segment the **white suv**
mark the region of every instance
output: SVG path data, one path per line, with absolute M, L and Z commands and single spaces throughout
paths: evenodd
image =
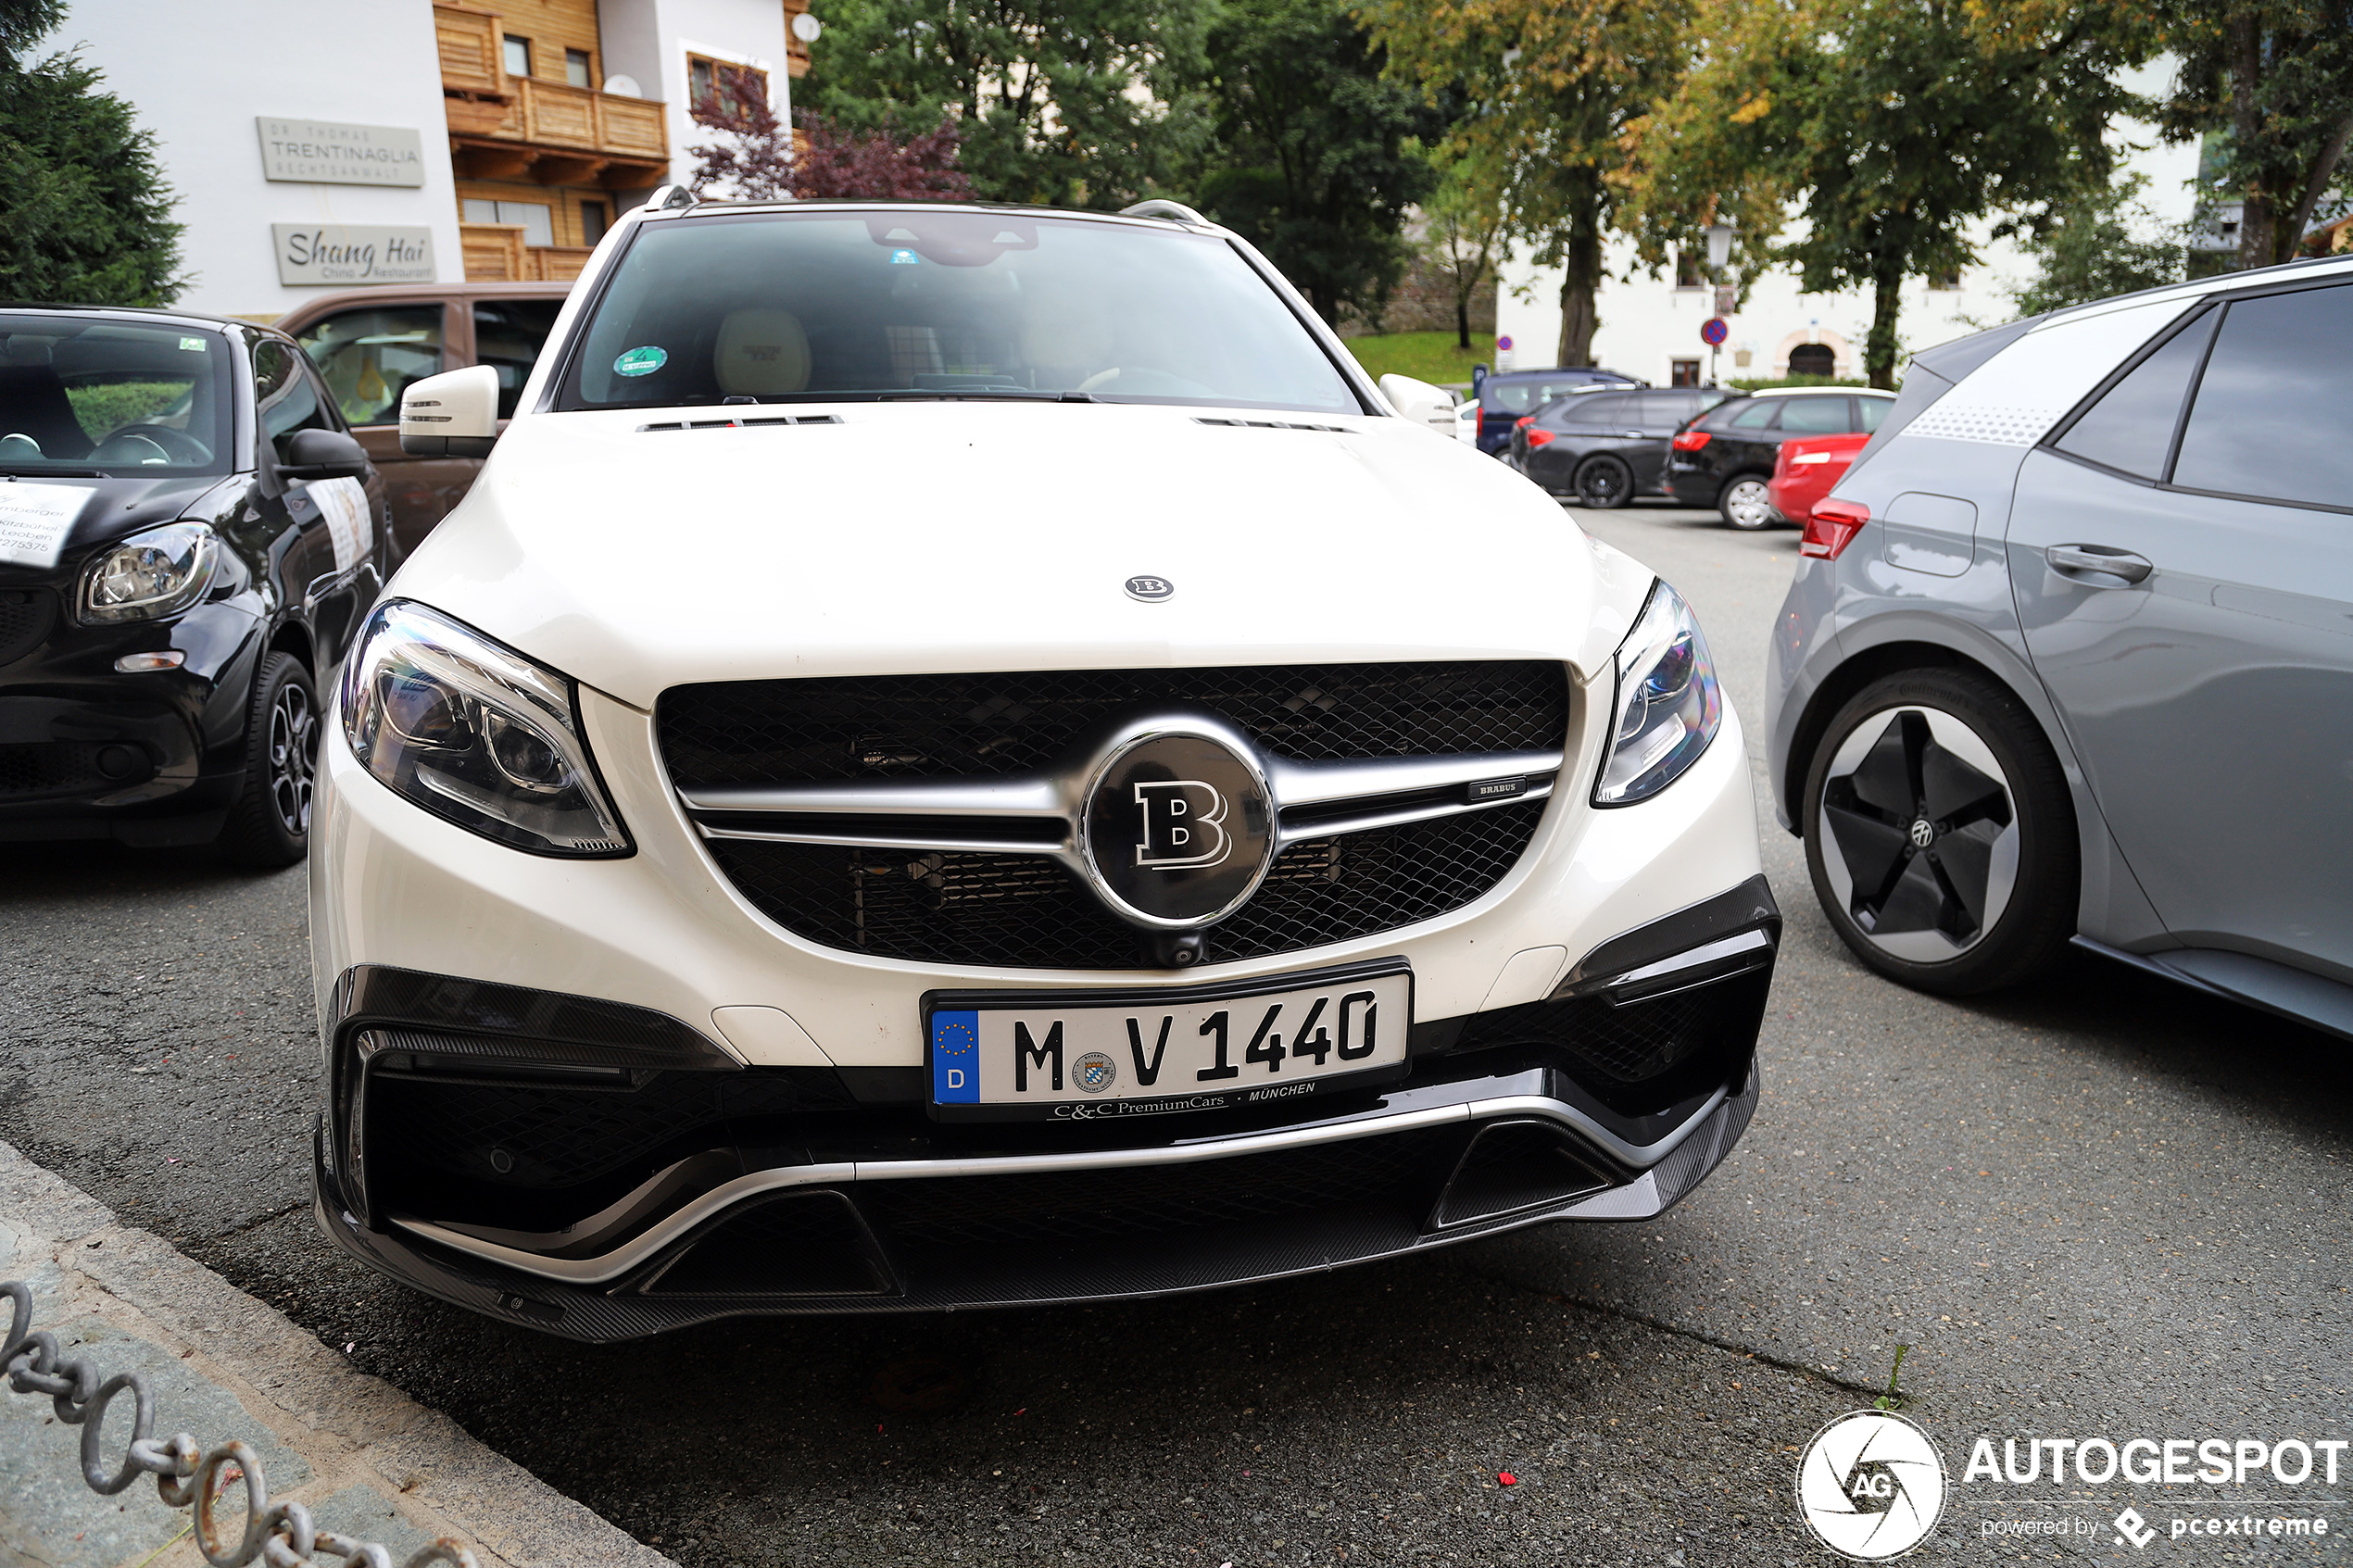
M 1644 567 L 1580 533 L 1537 488 L 1452 439 L 1445 395 L 1409 381 L 1377 390 L 1291 289 L 1242 241 L 1167 203 L 1130 215 L 863 203 L 715 207 L 667 191 L 599 245 L 472 492 L 394 580 L 346 664 L 319 769 L 313 930 L 329 1092 L 318 1145 L 321 1223 L 361 1259 L 451 1302 L 580 1339 L 616 1339 L 731 1313 L 919 1310 L 1163 1293 L 1327 1268 L 1551 1220 L 1648 1218 L 1689 1191 L 1742 1134 L 1758 1094 L 1751 1060 L 1780 923 L 1761 872 L 1743 739 L 1688 608 Z M 411 450 L 489 451 L 496 390 L 472 369 L 415 383 L 402 411 Z

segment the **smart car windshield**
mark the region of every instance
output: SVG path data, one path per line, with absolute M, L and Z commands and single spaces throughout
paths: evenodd
M 0 473 L 32 475 L 65 473 L 216 473 L 227 471 L 226 416 L 230 340 L 198 328 L 80 317 L 0 314 Z
M 824 208 L 807 211 L 718 213 L 649 224 L 639 231 L 579 334 L 555 403 L 562 409 L 962 396 L 1231 406 L 1341 414 L 1364 411 L 1345 380 L 1287 305 L 1233 246 L 1213 236 L 1021 212 Z

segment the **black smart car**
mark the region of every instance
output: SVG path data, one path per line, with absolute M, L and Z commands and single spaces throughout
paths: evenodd
M 1768 500 L 1768 489 L 1781 442 L 1793 436 L 1874 432 L 1894 401 L 1893 393 L 1864 388 L 1771 389 L 1723 403 L 1673 438 L 1666 482 L 1668 493 L 1684 507 L 1717 508 L 1726 524 L 1745 531 L 1763 529 L 1780 520 Z
M 1552 401 L 1516 422 L 1507 461 L 1555 496 L 1573 497 L 1592 508 L 1605 509 L 1626 506 L 1636 495 L 1662 495 L 1670 440 L 1681 427 L 1730 395 L 1720 389 L 1638 390 L 1596 389 L 1578 392 Z
M 233 859 L 253 866 L 288 865 L 306 855 L 322 673 L 332 670 L 386 577 L 384 487 L 309 361 L 288 337 L 249 323 L 179 313 L 94 307 L 0 307 L 0 841 L 111 838 L 144 847 L 218 840 Z

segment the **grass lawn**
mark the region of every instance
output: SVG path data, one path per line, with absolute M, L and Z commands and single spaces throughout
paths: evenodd
M 1491 367 L 1495 355 L 1491 344 L 1475 334 L 1472 350 L 1457 350 L 1455 333 L 1448 330 L 1358 337 L 1342 340 L 1365 370 L 1374 377 L 1395 372 L 1440 385 L 1469 382 L 1472 364 L 1484 361 Z

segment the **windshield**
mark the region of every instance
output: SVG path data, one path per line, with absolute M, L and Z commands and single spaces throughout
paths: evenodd
M 225 473 L 230 341 L 216 332 L 196 327 L 12 313 L 0 318 L 0 473 Z
M 1596 376 L 1579 376 L 1554 381 L 1504 381 L 1490 376 L 1482 386 L 1480 399 L 1482 408 L 1491 411 L 1514 414 L 1526 414 L 1549 402 L 1580 389 L 1598 384 L 1619 384 L 1603 382 Z
M 1326 354 L 1277 295 L 1228 243 L 1208 236 L 1038 215 L 931 209 L 838 210 L 714 214 L 642 227 L 582 329 L 554 406 L 566 409 L 918 396 L 1089 397 L 1105 401 L 1239 406 L 1342 414 L 1364 410 Z

